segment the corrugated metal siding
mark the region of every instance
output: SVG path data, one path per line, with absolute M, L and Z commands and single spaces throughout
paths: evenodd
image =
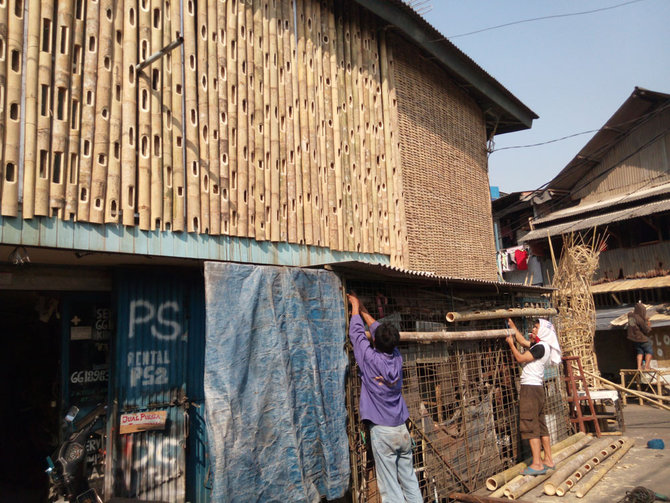
M 119 435 L 113 439 L 111 467 L 114 481 L 113 495 L 178 503 L 185 501 L 186 469 L 186 439 L 188 435 L 187 392 L 191 387 L 196 393 L 203 388 L 195 376 L 199 361 L 190 362 L 188 357 L 194 353 L 189 350 L 189 339 L 202 337 L 204 315 L 200 314 L 194 317 L 193 312 L 205 307 L 197 300 L 202 298 L 202 280 L 191 270 L 170 269 L 155 272 L 137 271 L 125 271 L 118 274 L 117 297 L 118 327 L 115 348 L 115 362 L 113 402 L 116 406 L 112 420 L 117 424 L 122 413 L 167 410 L 168 418 L 165 430 Z
M 571 195 L 572 200 L 581 199 L 585 202 L 594 199 L 602 198 L 604 193 L 610 195 L 630 193 L 634 189 L 659 183 L 670 178 L 670 109 L 662 113 L 643 124 L 610 149 L 599 164 L 587 174 L 584 181 L 579 182 Z
M 621 270 L 624 277 L 629 277 L 639 272 L 644 273 L 661 269 L 670 269 L 670 242 L 662 242 L 656 244 L 639 247 L 633 249 L 623 248 L 608 250 L 600 254 L 598 271 L 596 271 L 595 279 L 609 278 L 614 279 L 618 278 Z

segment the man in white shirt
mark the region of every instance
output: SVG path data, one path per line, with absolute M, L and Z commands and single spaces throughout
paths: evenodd
M 524 364 L 521 376 L 521 386 L 519 398 L 520 418 L 520 431 L 522 439 L 527 439 L 530 445 L 533 461 L 522 473 L 526 475 L 541 475 L 554 468 L 554 464 L 551 453 L 550 439 L 544 416 L 545 393 L 543 384 L 545 365 L 550 362 L 558 364 L 561 360 L 561 352 L 553 325 L 549 321 L 541 319 L 534 322 L 529 342 L 519 331 L 512 320 L 508 319 L 508 326 L 514 331 L 514 335 L 509 335 L 506 339 L 517 362 Z M 529 349 L 523 353 L 519 352 L 515 344 L 515 340 L 522 346 Z M 540 455 L 544 449 L 544 460 Z

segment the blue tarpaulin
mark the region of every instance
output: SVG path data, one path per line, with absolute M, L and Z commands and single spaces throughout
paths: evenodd
M 206 314 L 205 398 L 211 471 L 212 502 L 316 502 L 322 497 L 333 499 L 343 496 L 348 486 L 350 473 L 348 443 L 346 432 L 345 379 L 347 360 L 344 348 L 345 332 L 345 316 L 340 279 L 330 271 L 207 262 L 205 266 Z

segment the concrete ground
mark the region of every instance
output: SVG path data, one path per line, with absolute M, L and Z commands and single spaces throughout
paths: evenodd
M 642 486 L 660 494 L 670 497 L 670 412 L 649 406 L 629 404 L 624 407 L 625 436 L 635 440 L 635 446 L 582 498 L 577 498 L 573 491 L 562 497 L 544 495 L 542 488 L 542 484 L 519 498 L 523 501 L 546 503 L 615 503 L 624 498 L 627 492 L 638 486 Z M 658 438 L 662 439 L 665 444 L 665 450 L 647 449 L 647 441 Z M 620 437 L 613 436 L 608 438 L 615 439 Z M 482 491 L 478 495 L 486 495 Z

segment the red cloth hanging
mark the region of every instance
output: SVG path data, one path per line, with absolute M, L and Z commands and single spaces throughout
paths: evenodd
M 528 268 L 527 261 L 528 257 L 528 253 L 524 250 L 515 250 L 515 259 L 517 270 L 527 270 Z

